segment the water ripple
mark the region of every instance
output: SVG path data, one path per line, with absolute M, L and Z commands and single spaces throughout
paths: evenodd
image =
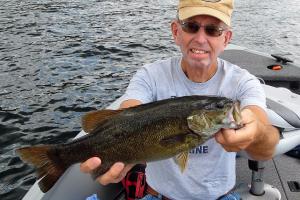
M 35 181 L 32 167 L 22 163 L 14 151 L 17 147 L 39 144 L 54 144 L 67 141 L 74 137 L 81 129 L 80 122 L 83 114 L 92 110 L 104 108 L 123 94 L 130 79 L 137 69 L 144 64 L 179 54 L 179 48 L 173 43 L 170 31 L 170 22 L 176 15 L 176 8 L 177 0 L 128 1 L 89 0 L 85 1 L 75 0 L 58 0 L 22 1 L 13 0 L 2 2 L 0 9 L 0 141 L 0 199 L 20 199 Z M 234 43 L 261 51 L 272 53 L 285 52 L 298 62 L 300 59 L 299 49 L 300 43 L 300 28 L 299 24 L 300 18 L 298 10 L 300 4 L 299 0 L 283 1 L 236 1 L 236 10 L 233 17 Z

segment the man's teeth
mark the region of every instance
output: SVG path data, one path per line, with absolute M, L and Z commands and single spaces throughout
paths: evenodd
M 203 50 L 202 50 L 192 49 L 192 52 L 198 54 L 204 54 L 208 52 Z

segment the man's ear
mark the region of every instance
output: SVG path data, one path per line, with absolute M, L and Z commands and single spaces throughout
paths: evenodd
M 228 45 L 232 38 L 232 31 L 230 30 L 228 31 L 226 31 L 225 36 L 224 46 L 226 47 Z
M 173 37 L 174 40 L 177 45 L 179 45 L 178 34 L 179 29 L 178 31 L 179 26 L 178 28 L 179 25 L 176 20 L 173 20 L 171 24 L 171 29 Z

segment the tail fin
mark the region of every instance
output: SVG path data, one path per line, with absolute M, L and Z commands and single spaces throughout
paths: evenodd
M 24 147 L 24 148 L 17 149 L 18 154 L 19 154 L 23 161 L 24 161 L 31 164 L 37 168 L 37 176 L 38 178 L 42 178 L 38 183 L 40 188 L 44 193 L 51 189 L 51 188 L 56 182 L 62 174 L 63 174 L 67 167 L 63 166 L 59 161 L 59 159 L 55 154 L 55 150 L 52 146 L 48 145 L 43 145 L 45 146 Z

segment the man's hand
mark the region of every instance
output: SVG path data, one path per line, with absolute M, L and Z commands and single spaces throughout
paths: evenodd
M 105 185 L 109 184 L 110 183 L 117 183 L 121 181 L 126 175 L 129 170 L 134 166 L 133 164 L 127 165 L 123 164 L 125 163 L 117 162 L 104 174 L 97 178 L 97 180 L 100 184 Z M 97 157 L 92 157 L 86 161 L 80 164 L 80 170 L 85 173 L 92 173 L 93 170 L 101 166 L 101 159 Z
M 245 149 L 251 144 L 259 137 L 258 128 L 260 122 L 258 120 L 254 115 L 249 109 L 244 109 L 241 113 L 243 122 L 242 122 L 244 126 L 240 129 L 236 130 L 232 129 L 222 129 L 217 133 L 215 137 L 217 142 L 221 144 L 226 151 L 231 152 L 237 152 Z
M 215 136 L 216 141 L 221 144 L 226 151 L 231 152 L 236 152 L 244 150 L 254 159 L 259 160 L 267 160 L 272 158 L 276 145 L 279 141 L 279 131 L 269 123 L 266 113 L 260 108 L 256 106 L 249 106 L 245 109 L 243 109 L 241 113 L 244 126 L 240 129 L 236 130 L 230 129 L 221 129 Z

